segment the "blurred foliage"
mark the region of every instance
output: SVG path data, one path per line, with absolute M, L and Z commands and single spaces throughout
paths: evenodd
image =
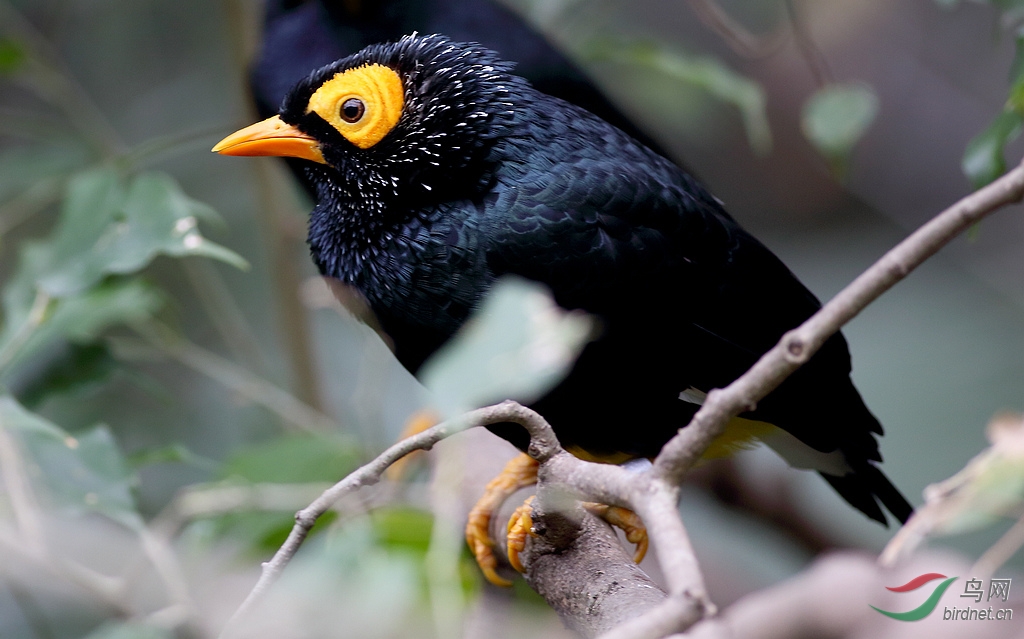
M 0 355 L 0 633 L 22 631 L 30 636 L 147 639 L 212 635 L 254 580 L 254 559 L 276 548 L 292 528 L 293 513 L 364 460 L 366 442 L 290 392 L 287 382 L 258 364 L 273 348 L 248 335 L 249 324 L 270 315 L 233 320 L 232 291 L 203 260 L 258 270 L 261 256 L 242 255 L 200 233 L 225 231 L 215 208 L 188 195 L 174 171 L 148 168 L 155 158 L 194 150 L 210 136 L 191 130 L 160 131 L 156 116 L 140 140 L 130 142 L 76 76 L 55 39 L 77 36 L 61 22 L 74 12 L 100 11 L 102 3 L 0 3 L 0 241 L 0 298 L 3 314 Z M 423 618 L 444 616 L 425 566 L 447 529 L 427 511 L 425 498 L 388 494 L 386 485 L 357 503 L 344 503 L 319 521 L 311 540 L 254 621 L 263 636 L 344 636 L 429 636 L 442 633 L 423 627 Z M 527 401 L 558 380 L 595 328 L 589 317 L 560 311 L 542 290 L 522 282 L 508 282 L 464 335 L 427 365 L 423 378 L 446 416 L 511 395 Z M 750 148 L 759 155 L 771 152 L 772 136 L 763 87 L 716 56 L 691 53 L 655 40 L 594 34 L 579 41 L 578 54 L 586 58 L 649 70 L 696 89 L 739 113 Z M 863 85 L 829 84 L 808 99 L 803 130 L 833 168 L 844 168 L 879 107 L 876 96 Z M 221 456 L 191 449 L 195 442 L 150 435 L 168 414 L 209 427 L 228 411 L 244 422 L 248 404 L 263 406 L 273 427 Z M 1024 100 L 1024 42 L 1020 36 L 1007 110 L 967 149 L 968 173 L 987 181 L 1002 172 L 1002 147 L 1020 133 Z M 179 481 L 155 514 L 140 506 L 140 482 L 168 468 L 197 471 Z M 144 388 L 145 404 L 134 409 L 124 442 L 112 418 L 124 388 L 117 381 Z M 460 596 L 478 588 L 479 575 L 463 550 L 454 561 Z M 173 392 L 215 395 L 220 412 L 201 415 Z M 190 367 L 190 377 L 177 388 L 149 375 L 175 362 Z M 237 343 L 229 358 L 193 342 L 207 332 Z M 115 107 L 146 112 L 180 79 L 169 71 L 149 101 Z M 225 2 L 222 8 L 239 31 L 249 5 Z M 536 3 L 549 18 L 578 7 L 578 2 Z M 98 420 L 87 400 L 101 388 L 110 394 Z M 216 291 L 221 306 L 196 304 L 206 286 Z M 69 423 L 50 417 L 47 406 L 62 400 Z M 139 86 L 154 80 L 122 77 L 110 84 Z M 1009 17 L 1020 16 L 1016 3 L 994 3 Z M 285 234 L 296 221 L 286 219 L 268 233 Z M 115 57 L 131 60 L 135 50 L 120 50 Z M 163 43 L 155 31 L 137 37 Z M 316 432 L 288 432 L 299 423 Z M 227 238 L 248 231 L 235 224 Z M 143 10 L 113 3 L 117 11 Z
M 669 83 L 684 85 L 715 103 L 733 107 L 740 117 L 749 147 L 755 155 L 765 157 L 771 153 L 773 144 L 765 91 L 759 82 L 738 71 L 719 56 L 687 52 L 674 45 L 647 37 L 630 39 L 609 35 L 610 25 L 590 25 L 569 44 L 575 55 L 590 63 L 607 62 L 656 74 Z M 865 134 L 877 115 L 880 98 L 866 82 L 839 83 L 823 77 L 818 91 L 807 98 L 800 122 L 806 137 L 828 163 L 836 177 L 844 179 L 852 150 Z M 765 20 L 771 25 L 768 34 L 754 33 L 714 1 L 695 0 L 689 5 L 703 21 L 744 57 L 761 58 L 776 50 L 788 39 L 801 40 L 805 62 L 816 75 L 823 58 L 797 18 L 798 13 L 792 2 L 780 1 L 742 4 L 746 13 L 762 13 L 775 17 Z M 553 2 L 517 0 L 511 2 L 543 28 L 564 19 L 577 10 L 580 0 L 561 0 Z M 686 117 L 682 108 L 673 117 Z
M 1024 545 L 1024 428 L 1024 418 L 1018 415 L 1003 415 L 993 419 L 986 432 L 991 446 L 976 456 L 957 474 L 941 482 L 929 486 L 925 492 L 925 504 L 919 508 L 886 549 L 883 560 L 892 563 L 899 557 L 910 553 L 927 538 L 973 531 L 1010 519 L 1018 522 L 978 562 L 985 567 L 983 574 L 991 575 Z
M 1 396 L 0 401 L 0 422 L 4 431 L 0 437 L 8 438 L 1 443 L 8 449 L 3 460 L 6 465 L 16 463 L 11 455 L 17 454 L 24 465 L 22 481 L 32 477 L 31 488 L 23 486 L 26 498 L 30 492 L 41 508 L 77 515 L 93 512 L 102 514 L 126 526 L 137 529 L 143 522 L 136 510 L 131 490 L 134 479 L 108 429 L 103 424 L 73 436 L 57 426 L 26 410 L 11 396 Z M 16 487 L 9 482 L 19 469 L 7 467 L 4 471 L 8 494 L 14 508 Z
M 567 312 L 556 305 L 543 285 L 516 278 L 506 278 L 496 284 L 492 293 L 471 321 L 464 326 L 458 339 L 442 347 L 424 366 L 420 376 L 424 384 L 432 393 L 438 408 L 445 417 L 454 417 L 465 411 L 510 399 L 525 403 L 533 402 L 563 377 L 582 348 L 594 335 L 598 328 L 594 319 L 579 311 Z
M 1006 32 L 1013 34 L 1015 45 L 1015 55 L 1010 69 L 1007 99 L 1002 110 L 983 131 L 976 135 L 966 147 L 961 167 L 975 189 L 985 186 L 1006 172 L 1005 147 L 1020 136 L 1024 122 L 1024 4 L 1016 0 L 978 0 L 994 7 L 998 11 L 1000 27 Z M 951 8 L 959 4 L 959 0 L 936 0 L 940 5 Z
M 265 379 L 188 341 L 167 309 L 175 296 L 147 274 L 157 256 L 179 259 L 211 258 L 240 269 L 249 268 L 246 259 L 200 234 L 200 223 L 224 225 L 212 207 L 188 196 L 171 174 L 141 168 L 150 155 L 190 143 L 193 134 L 145 139 L 130 147 L 111 134 L 102 112 L 86 106 L 90 117 L 71 120 L 78 130 L 57 132 L 45 119 L 61 116 L 68 103 L 91 103 L 29 22 L 4 2 L 0 70 L 43 108 L 24 106 L 22 96 L 0 105 L 12 112 L 5 122 L 43 118 L 39 137 L 27 128 L 13 132 L 27 141 L 0 150 L 0 231 L 19 240 L 0 291 L 4 320 L 0 336 L 0 379 L 8 390 L 0 395 L 0 530 L 7 542 L 0 544 L 0 575 L 46 600 L 46 587 L 15 565 L 25 561 L 56 574 L 56 583 L 76 591 L 73 598 L 92 612 L 74 623 L 31 619 L 31 609 L 16 605 L 41 636 L 82 636 L 80 625 L 112 604 L 121 611 L 87 633 L 94 638 L 171 637 L 208 625 L 182 576 L 184 557 L 207 564 L 228 545 L 244 558 L 266 556 L 282 543 L 293 525 L 293 513 L 359 464 L 362 444 L 330 428 L 330 422 Z M 366 519 L 363 507 L 348 504 L 322 518 L 312 532 L 320 546 L 301 555 L 268 610 L 279 620 L 298 610 L 336 609 L 347 636 L 356 618 L 368 630 L 358 636 L 380 636 L 412 622 L 433 595 L 425 567 L 437 534 L 432 515 L 417 507 L 384 505 Z M 117 374 L 138 375 L 131 370 L 148 356 L 179 358 L 226 388 L 256 394 L 285 421 L 306 424 L 317 432 L 280 434 L 237 448 L 221 462 L 198 455 L 179 442 L 125 457 L 110 429 L 102 424 L 70 431 L 27 409 L 107 383 Z M 450 408 L 476 405 L 509 383 L 534 396 L 562 375 L 591 330 L 587 318 L 559 312 L 545 292 L 521 282 L 505 285 L 474 329 L 483 335 L 452 346 L 432 368 L 439 386 L 438 403 Z M 221 481 L 185 486 L 155 521 L 147 524 L 134 499 L 139 470 L 155 464 L 183 464 L 213 472 Z M 467 551 L 454 556 L 462 592 L 471 592 L 480 582 Z M 0 634 L 19 625 L 0 598 Z M 485 370 L 470 370 L 478 386 L 463 384 L 465 361 L 486 361 Z M 130 593 L 155 588 L 165 593 L 138 601 Z M 68 532 L 91 541 L 69 544 Z M 492 335 L 506 336 L 484 352 Z M 153 616 L 171 616 L 171 622 L 153 623 Z M 106 521 L 120 527 L 118 532 L 105 532 Z M 294 595 L 313 589 L 316 597 Z
M 879 98 L 870 87 L 862 84 L 846 85 L 831 84 L 824 87 L 810 97 L 804 106 L 801 120 L 803 132 L 807 138 L 828 161 L 834 174 L 842 178 L 847 174 L 850 155 L 855 145 L 862 137 L 877 115 Z
M 662 74 L 670 80 L 687 84 L 738 110 L 751 148 L 757 155 L 765 156 L 771 152 L 772 140 L 767 114 L 764 91 L 758 83 L 736 72 L 716 57 L 690 54 L 652 41 L 626 41 L 596 37 L 580 48 L 579 54 L 595 62 L 607 61 L 647 68 Z

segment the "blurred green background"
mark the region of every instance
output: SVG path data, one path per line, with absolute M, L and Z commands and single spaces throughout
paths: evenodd
M 256 567 L 290 525 L 290 510 L 395 439 L 409 415 L 429 402 L 427 392 L 396 364 L 374 332 L 337 308 L 318 281 L 304 245 L 307 202 L 281 164 L 271 160 L 236 160 L 207 151 L 219 138 L 255 119 L 245 83 L 247 65 L 258 47 L 261 7 L 253 0 L 0 0 L 0 267 L 6 310 L 0 376 L 10 396 L 89 446 L 68 447 L 84 465 L 80 475 L 117 494 L 74 493 L 87 504 L 51 543 L 103 571 L 122 569 L 146 551 L 95 517 L 102 512 L 139 531 L 143 520 L 166 521 L 173 497 L 189 485 L 227 480 L 216 487 L 294 483 L 306 493 L 238 505 L 229 516 L 181 516 L 176 538 L 185 576 L 203 613 L 194 634 L 218 625 L 252 581 Z M 742 51 L 696 16 L 694 4 L 657 0 L 508 0 L 511 6 L 578 61 L 625 111 L 709 185 L 736 218 L 775 251 L 819 297 L 826 300 L 914 227 L 972 190 L 960 167 L 965 148 L 1005 107 L 1015 51 L 1008 14 L 984 3 L 854 1 L 804 2 L 721 0 L 717 5 L 756 36 L 757 51 Z M 856 384 L 884 426 L 885 473 L 916 504 L 925 485 L 952 475 L 985 446 L 984 426 L 999 410 L 1024 411 L 1024 221 L 1014 206 L 962 237 L 847 326 Z M 424 585 L 422 558 L 431 539 L 428 486 L 422 472 L 410 487 L 384 489 L 365 500 L 393 504 L 371 519 L 349 514 L 306 567 L 295 566 L 307 583 L 331 584 L 348 602 L 332 627 L 307 636 L 412 636 L 410 627 L 442 636 L 474 608 L 480 587 L 474 572 L 459 563 L 453 603 Z M 60 242 L 58 223 L 69 183 L 87 190 L 80 173 L 91 168 L 93 181 L 122 184 L 143 210 L 166 212 L 167 233 L 149 239 L 137 264 L 100 266 L 95 281 L 77 283 L 82 305 L 42 300 L 44 324 L 65 308 L 67 324 L 34 343 L 17 333 L 38 299 L 14 289 L 30 273 L 77 278 L 85 266 L 62 259 L 93 236 L 89 229 L 70 229 Z M 110 618 L 137 622 L 164 608 L 155 586 L 134 592 L 126 612 L 96 598 L 90 587 L 43 574 L 13 558 L 10 542 L 0 557 L 0 637 L 166 636 L 148 626 L 111 625 Z M 719 605 L 798 571 L 808 559 L 807 550 L 693 489 L 684 497 L 684 513 Z M 817 476 L 787 471 L 770 453 L 742 454 L 736 472 L 755 486 L 783 475 L 798 510 L 833 543 L 879 550 L 891 534 L 844 505 Z M 849 155 L 823 156 L 806 137 L 808 101 L 823 81 L 869 87 L 878 109 Z M 541 607 L 484 591 L 504 604 L 503 616 L 538 618 L 536 632 L 562 636 Z M 40 451 L 64 437 L 8 405 L 6 428 L 40 437 Z M 973 557 L 994 541 L 1006 526 L 939 541 Z M 325 587 L 287 610 L 315 615 L 332 601 Z M 97 293 L 132 295 L 108 317 L 95 315 L 111 303 Z M 187 241 L 189 218 L 198 218 L 202 250 Z M 46 256 L 32 269 L 24 257 L 31 242 Z M 0 521 L 18 510 L 0 492 Z M 474 611 L 465 632 L 490 618 Z M 1014 164 L 1023 148 L 1011 142 L 1006 156 Z M 110 212 L 109 229 L 132 222 Z M 40 458 L 68 465 L 64 451 Z M 244 510 L 280 510 L 271 518 Z M 351 514 L 374 504 L 346 505 Z M 786 7 L 798 9 L 797 29 Z

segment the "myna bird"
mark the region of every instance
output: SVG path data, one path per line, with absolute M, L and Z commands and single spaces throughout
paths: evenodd
M 430 34 L 372 46 L 312 72 L 290 90 L 278 115 L 227 136 L 214 150 L 227 155 L 272 155 L 301 158 L 318 198 L 310 218 L 308 242 L 319 272 L 361 292 L 393 343 L 396 356 L 413 373 L 463 325 L 499 276 L 514 275 L 544 283 L 564 309 L 581 309 L 600 318 L 601 335 L 586 346 L 566 378 L 532 406 L 550 422 L 563 446 L 585 458 L 618 462 L 656 455 L 667 440 L 686 425 L 709 390 L 727 385 L 744 372 L 783 335 L 817 311 L 821 304 L 775 255 L 733 220 L 719 201 L 683 170 L 593 114 L 535 89 L 489 49 Z M 850 381 L 851 360 L 845 339 L 837 333 L 799 370 L 753 409 L 734 420 L 705 456 L 721 456 L 761 441 L 796 467 L 816 470 L 853 506 L 884 525 L 884 509 L 904 522 L 913 508 L 878 468 L 880 426 Z M 528 443 L 524 430 L 508 423 L 489 428 L 524 451 Z M 503 484 L 529 482 L 529 472 L 512 463 L 519 477 Z M 487 554 L 485 541 L 472 538 L 478 556 Z

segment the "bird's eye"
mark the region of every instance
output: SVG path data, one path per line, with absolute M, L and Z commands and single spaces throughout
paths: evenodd
M 363 102 L 356 98 L 349 98 L 341 105 L 340 115 L 343 120 L 350 123 L 354 123 L 360 120 L 363 116 L 366 110 Z
M 316 114 L 335 129 L 352 144 L 361 149 L 367 149 L 378 143 L 396 126 L 402 115 L 404 106 L 404 90 L 403 81 L 395 70 L 380 64 L 369 64 L 341 71 L 326 81 L 310 96 L 306 112 Z

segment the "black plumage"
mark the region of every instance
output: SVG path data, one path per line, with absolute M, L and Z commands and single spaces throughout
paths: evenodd
M 677 166 L 589 112 L 533 88 L 490 50 L 429 35 L 373 46 L 313 72 L 289 91 L 279 118 L 310 138 L 324 161 L 306 162 L 308 180 L 317 187 L 317 203 L 310 220 L 309 245 L 321 273 L 359 289 L 394 342 L 397 358 L 413 372 L 460 328 L 497 278 L 509 273 L 545 283 L 563 308 L 587 310 L 601 319 L 602 335 L 586 347 L 567 378 L 533 406 L 549 420 L 562 443 L 598 455 L 617 453 L 651 457 L 694 414 L 697 405 L 680 399 L 681 390 L 723 387 L 745 371 L 786 332 L 814 313 L 821 304 L 776 257 L 735 222 L 712 195 Z M 854 507 L 885 523 L 878 501 L 903 521 L 912 509 L 874 464 L 881 460 L 875 436 L 883 431 L 850 381 L 851 363 L 845 339 L 837 334 L 800 370 L 744 417 L 772 424 L 788 432 L 834 466 L 822 467 L 825 477 Z M 396 71 L 405 97 L 399 120 L 378 142 L 361 149 L 310 106 L 310 97 L 332 78 L 372 63 Z M 523 449 L 526 437 L 518 427 L 500 425 L 491 429 Z

